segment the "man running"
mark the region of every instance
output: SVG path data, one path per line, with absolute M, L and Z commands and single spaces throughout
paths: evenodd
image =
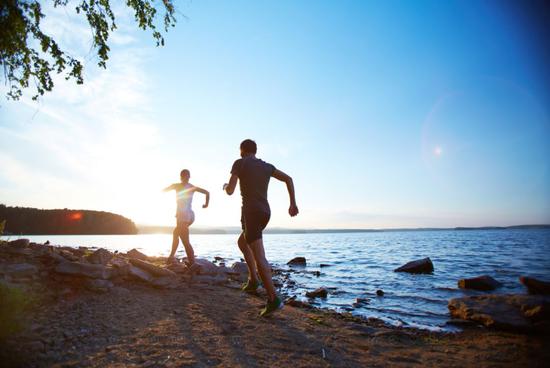
M 239 179 L 242 198 L 241 222 L 243 231 L 238 239 L 238 245 L 244 256 L 249 270 L 249 278 L 242 290 L 253 293 L 259 287 L 258 272 L 268 295 L 268 299 L 265 307 L 259 315 L 265 316 L 283 307 L 283 303 L 276 294 L 273 284 L 270 265 L 266 259 L 262 237 L 262 232 L 270 218 L 270 208 L 267 198 L 268 185 L 271 176 L 286 183 L 290 199 L 289 215 L 293 217 L 299 213 L 296 203 L 294 187 L 292 178 L 268 163 L 256 158 L 257 146 L 254 141 L 247 139 L 240 144 L 240 151 L 241 159 L 236 160 L 232 166 L 230 179 L 228 184 L 224 184 L 223 188 L 228 195 L 232 195 Z
M 175 262 L 175 255 L 180 238 L 184 246 L 187 257 L 187 265 L 190 270 L 195 263 L 194 252 L 189 239 L 189 226 L 194 222 L 195 216 L 192 207 L 192 200 L 194 192 L 204 193 L 206 197 L 205 204 L 201 207 L 207 208 L 209 203 L 210 193 L 206 190 L 195 186 L 189 183 L 190 175 L 189 170 L 185 169 L 180 172 L 180 183 L 176 183 L 169 186 L 164 189 L 165 192 L 175 190 L 176 192 L 177 209 L 176 214 L 176 227 L 173 232 L 173 239 L 171 252 L 168 258 L 167 263 Z

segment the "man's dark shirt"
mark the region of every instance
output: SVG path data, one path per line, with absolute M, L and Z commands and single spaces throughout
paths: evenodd
M 230 173 L 238 176 L 240 184 L 240 188 L 243 204 L 241 209 L 245 212 L 261 212 L 270 213 L 270 209 L 267 197 L 268 184 L 271 176 L 275 170 L 274 166 L 260 159 L 253 157 L 245 157 L 235 161 Z

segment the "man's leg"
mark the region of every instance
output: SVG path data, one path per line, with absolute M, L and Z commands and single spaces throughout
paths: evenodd
M 271 267 L 266 258 L 263 244 L 263 240 L 261 238 L 254 241 L 249 245 L 253 253 L 257 268 L 258 268 L 259 274 L 267 293 L 269 301 L 275 301 L 276 295 L 272 279 Z
M 187 257 L 187 259 L 190 264 L 194 264 L 195 260 L 194 251 L 190 243 L 189 236 L 189 228 L 187 224 L 183 224 L 178 226 L 179 228 L 179 235 L 181 239 L 184 246 Z
M 245 239 L 244 233 L 241 233 L 238 239 L 238 245 L 245 259 L 246 263 L 248 267 L 249 273 L 248 280 L 253 284 L 258 284 L 257 271 L 256 262 L 253 254 L 250 248 Z

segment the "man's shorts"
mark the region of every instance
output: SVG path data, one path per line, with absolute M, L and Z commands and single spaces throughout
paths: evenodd
M 242 229 L 246 240 L 248 244 L 249 244 L 259 239 L 262 239 L 262 232 L 268 224 L 270 217 L 270 213 L 255 211 L 251 212 L 247 211 L 242 211 L 241 215 L 241 219 Z

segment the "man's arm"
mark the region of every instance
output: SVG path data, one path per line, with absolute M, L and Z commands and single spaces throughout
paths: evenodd
M 173 184 L 163 189 L 163 192 L 167 192 L 171 190 L 173 190 L 175 185 Z
M 195 187 L 195 191 L 196 191 L 200 193 L 205 194 L 206 198 L 205 199 L 205 204 L 201 207 L 206 208 L 207 208 L 209 204 L 210 195 L 209 191 L 208 191 L 204 189 L 199 187 Z
M 272 174 L 272 178 L 273 177 L 281 181 L 286 183 L 287 189 L 289 194 L 290 200 L 289 214 L 293 217 L 299 213 L 296 203 L 295 195 L 295 191 L 292 178 L 288 175 L 281 171 L 276 168 Z
M 236 187 L 237 181 L 238 181 L 238 177 L 236 174 L 232 174 L 229 180 L 229 183 L 227 183 L 223 185 L 223 189 L 228 195 L 232 195 Z

